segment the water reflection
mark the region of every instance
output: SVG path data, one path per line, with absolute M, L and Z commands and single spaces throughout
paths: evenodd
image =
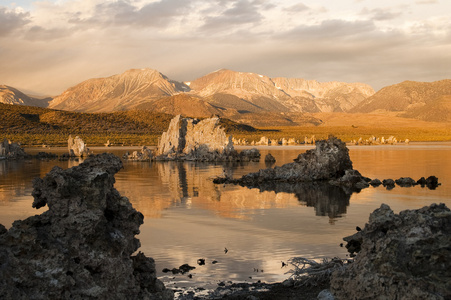
M 314 207 L 316 216 L 327 216 L 330 218 L 330 222 L 333 223 L 335 218 L 341 217 L 342 215 L 346 214 L 346 209 L 349 205 L 352 192 L 347 191 L 339 187 L 331 185 L 326 182 L 293 183 L 280 182 L 269 182 L 258 185 L 258 189 L 260 192 L 267 191 L 277 193 L 286 193 L 293 194 L 301 204 L 310 207 Z
M 212 211 L 219 216 L 227 218 L 248 219 L 252 217 L 252 211 L 273 208 L 284 208 L 302 205 L 303 206 L 314 207 L 316 216 L 328 216 L 332 221 L 346 213 L 346 208 L 349 204 L 351 194 L 338 187 L 332 186 L 326 183 L 300 183 L 296 184 L 282 183 L 270 183 L 255 189 L 249 189 L 241 186 L 213 184 L 212 179 L 225 173 L 229 176 L 233 176 L 236 170 L 243 167 L 242 165 L 215 165 L 193 162 L 156 162 L 147 164 L 126 164 L 124 172 L 120 172 L 116 187 L 120 192 L 129 197 L 136 209 L 142 212 L 146 217 L 157 218 L 162 216 L 163 211 L 172 207 L 194 208 Z

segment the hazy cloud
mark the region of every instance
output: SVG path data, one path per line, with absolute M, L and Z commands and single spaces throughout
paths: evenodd
M 300 12 L 309 10 L 310 8 L 306 5 L 302 3 L 298 3 L 284 9 L 285 11 L 290 12 Z
M 212 16 L 208 16 L 204 18 L 204 24 L 199 30 L 206 31 L 216 31 L 216 32 L 225 30 L 234 29 L 236 25 L 251 24 L 259 24 L 263 19 L 263 15 L 259 12 L 259 8 L 266 2 L 260 1 L 239 0 L 237 1 L 227 1 L 227 3 L 233 2 L 232 6 L 228 7 L 224 10 L 220 11 L 219 14 Z
M 437 4 L 438 2 L 438 0 L 420 0 L 422 1 L 417 1 L 414 3 L 419 4 Z
M 358 21 L 348 21 L 336 19 L 324 20 L 320 24 L 312 25 L 302 25 L 286 33 L 279 35 L 279 37 L 286 38 L 291 38 L 303 40 L 307 39 L 312 40 L 322 40 L 326 43 L 330 43 L 334 40 L 339 39 L 361 38 L 367 36 L 367 34 L 373 32 L 376 28 L 374 23 L 368 20 Z
M 8 35 L 14 31 L 22 27 L 26 24 L 30 22 L 29 17 L 29 13 L 24 13 L 6 9 L 5 7 L 0 7 L 0 37 Z
M 183 0 L 169 0 L 154 2 L 138 7 L 125 0 L 111 2 L 104 2 L 95 6 L 92 16 L 86 17 L 76 12 L 70 20 L 71 24 L 95 24 L 101 26 L 131 26 L 150 27 L 163 28 L 171 24 L 176 18 L 188 14 L 191 8 L 191 1 Z
M 365 8 L 361 11 L 361 15 L 367 15 L 371 17 L 371 19 L 379 21 L 385 21 L 394 19 L 400 16 L 402 14 L 399 12 L 394 12 L 393 13 L 391 9 L 385 9 L 379 8 L 371 9 Z

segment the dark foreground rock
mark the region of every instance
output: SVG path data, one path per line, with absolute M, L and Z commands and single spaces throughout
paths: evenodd
M 114 174 L 123 167 L 119 158 L 111 154 L 102 154 L 88 159 L 78 166 L 65 170 L 55 166 L 43 179 L 35 178 L 33 194 L 34 198 L 33 207 L 38 208 L 48 205 L 48 210 L 41 214 L 19 221 L 15 221 L 8 231 L 0 227 L 0 299 L 173 299 L 173 294 L 156 277 L 154 260 L 142 254 L 132 255 L 140 246 L 139 240 L 135 238 L 143 221 L 143 215 L 135 210 L 127 198 L 120 195 L 114 187 Z
M 451 211 L 443 204 L 436 204 L 416 210 L 407 210 L 395 215 L 388 205 L 382 204 L 380 208 L 376 210 L 370 215 L 369 223 L 365 225 L 364 229 L 351 236 L 344 238 L 347 243 L 346 247 L 350 253 L 357 253 L 353 263 L 342 271 L 337 271 L 333 273 L 331 281 L 331 291 L 337 299 L 451 299 Z

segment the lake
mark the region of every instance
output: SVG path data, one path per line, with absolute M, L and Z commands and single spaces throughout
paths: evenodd
M 336 189 L 298 189 L 293 193 L 264 191 L 231 185 L 214 185 L 211 179 L 226 172 L 231 176 L 238 177 L 265 167 L 264 156 L 270 152 L 276 159 L 276 165 L 288 163 L 312 146 L 267 146 L 259 147 L 262 157 L 261 162 L 228 165 L 186 162 L 124 162 L 124 169 L 116 174 L 116 189 L 124 196 L 128 197 L 135 208 L 144 214 L 145 218 L 139 237 L 142 245 L 139 250 L 155 259 L 158 277 L 169 287 L 215 287 L 220 281 L 249 282 L 263 281 L 268 282 L 282 281 L 287 278 L 290 267 L 282 267 L 282 262 L 297 256 L 319 260 L 326 257 L 346 257 L 346 249 L 340 246 L 343 237 L 355 233 L 356 226 L 363 227 L 368 220 L 369 214 L 383 203 L 388 204 L 396 213 L 405 209 L 416 209 L 434 203 L 444 203 L 451 208 L 451 142 L 437 143 L 412 143 L 408 145 L 349 146 L 353 166 L 365 176 L 382 180 L 389 178 L 411 177 L 416 180 L 433 175 L 437 176 L 442 185 L 433 191 L 419 186 L 407 188 L 396 187 L 390 191 L 381 186 L 376 188 L 371 187 L 349 196 Z M 32 178 L 42 177 L 56 165 L 66 168 L 79 164 L 74 161 L 50 161 L 26 160 L 22 161 L 0 161 L 0 223 L 9 228 L 14 220 L 41 213 L 44 208 L 37 211 L 31 207 Z M 197 267 L 191 273 L 192 277 L 161 272 L 165 268 L 176 268 L 185 263 Z M 106 151 L 122 156 L 127 149 L 118 148 L 92 148 L 95 153 Z M 64 153 L 65 149 L 46 149 L 47 152 Z M 205 259 L 205 265 L 197 265 L 197 259 Z M 26 149 L 31 154 L 44 149 Z

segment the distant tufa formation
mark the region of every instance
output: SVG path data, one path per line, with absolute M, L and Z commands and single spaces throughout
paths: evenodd
M 6 139 L 4 139 L 4 141 L 0 143 L 0 159 L 9 159 L 13 160 L 18 159 L 22 159 L 28 157 L 29 157 L 29 155 L 25 153 L 25 151 L 21 148 L 19 144 L 15 143 L 13 143 L 10 141 Z
M 91 153 L 89 149 L 83 141 L 78 135 L 74 139 L 70 134 L 68 141 L 68 147 L 69 155 L 72 157 L 86 157 L 90 155 Z
M 220 117 L 214 117 L 200 120 L 189 118 L 183 118 L 178 114 L 170 123 L 168 131 L 164 132 L 159 140 L 156 160 L 180 160 L 203 161 L 257 161 L 261 158 L 258 149 L 245 150 L 239 153 L 235 150 L 233 145 L 232 136 L 227 137 L 224 129 L 219 126 Z
M 451 211 L 443 204 L 436 204 L 416 210 L 408 210 L 395 214 L 388 205 L 382 204 L 380 208 L 370 214 L 369 223 L 365 225 L 364 229 L 351 236 L 344 238 L 347 243 L 346 247 L 351 254 L 357 253 L 354 261 L 341 270 L 336 271 L 332 274 L 331 283 L 331 290 L 336 299 L 451 299 Z
M 55 166 L 43 179 L 37 178 L 33 181 L 34 189 L 32 193 L 34 197 L 33 207 L 38 208 L 48 205 L 48 211 L 19 221 L 15 221 L 9 230 L 0 224 L 0 294 L 3 299 L 173 299 L 172 291 L 166 290 L 162 282 L 156 278 L 154 259 L 146 257 L 142 252 L 132 256 L 140 246 L 139 240 L 135 238 L 143 221 L 143 215 L 134 209 L 126 197 L 122 197 L 113 186 L 115 181 L 114 176 L 122 167 L 121 159 L 111 154 L 101 154 L 87 159 L 81 165 L 65 170 Z

